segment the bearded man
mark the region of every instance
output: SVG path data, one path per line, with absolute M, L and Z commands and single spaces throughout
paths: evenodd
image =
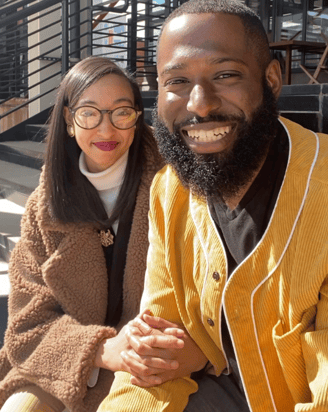
M 270 59 L 267 37 L 260 21 L 251 10 L 239 3 L 225 0 L 190 0 L 172 13 L 163 26 L 158 46 L 158 72 L 159 86 L 158 107 L 154 115 L 155 135 L 161 152 L 168 164 L 155 178 L 152 187 L 150 217 L 150 245 L 142 309 L 149 308 L 154 315 L 184 327 L 206 357 L 208 363 L 201 373 L 193 374 L 148 388 L 142 388 L 131 385 L 128 374 L 118 373 L 110 394 L 101 407 L 100 411 L 243 412 L 311 412 L 328 411 L 328 185 L 328 139 L 279 116 L 275 105 L 281 89 L 281 76 L 279 62 Z

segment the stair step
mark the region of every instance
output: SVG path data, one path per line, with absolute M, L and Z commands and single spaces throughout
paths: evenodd
M 36 169 L 40 169 L 43 163 L 43 159 L 46 147 L 45 143 L 36 142 L 32 141 L 11 141 L 7 142 L 0 142 L 0 160 L 5 161 L 27 167 Z
M 29 141 L 39 142 L 43 142 L 46 136 L 48 129 L 48 125 L 32 124 L 26 124 L 25 127 L 26 134 Z
M 1 295 L 6 291 L 6 287 L 2 287 L 3 282 L 5 282 L 6 286 L 8 284 L 6 283 L 8 279 L 7 277 L 8 273 L 8 262 L 4 261 L 5 260 L 0 259 L 0 295 Z
M 9 280 L 8 273 L 4 274 L 0 274 L 0 297 L 7 297 L 10 291 L 10 284 Z M 1 260 L 0 262 L 0 270 L 1 268 Z
M 41 171 L 31 168 L 8 162 L 0 160 L 0 194 L 2 198 L 7 198 L 15 192 L 17 192 L 26 197 L 29 196 L 38 185 Z
M 0 199 L 0 264 L 0 274 L 7 270 L 4 263 L 9 261 L 11 251 L 12 251 L 18 241 L 20 237 L 20 224 L 22 215 L 25 209 L 19 205 L 7 199 Z M 1 264 L 2 260 L 5 262 Z

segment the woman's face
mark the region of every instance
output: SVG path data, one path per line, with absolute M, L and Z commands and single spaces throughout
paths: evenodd
M 76 142 L 84 153 L 87 167 L 90 172 L 95 173 L 105 170 L 111 166 L 128 150 L 134 139 L 135 127 L 125 130 L 121 130 L 114 127 L 111 122 L 107 113 L 103 115 L 103 120 L 98 126 L 92 129 L 84 129 L 78 126 L 74 120 L 72 115 L 66 106 L 64 110 L 65 123 L 73 125 Z M 73 109 L 83 106 L 91 106 L 101 110 L 112 110 L 124 106 L 134 107 L 134 95 L 128 80 L 122 76 L 115 74 L 108 74 L 86 89 Z

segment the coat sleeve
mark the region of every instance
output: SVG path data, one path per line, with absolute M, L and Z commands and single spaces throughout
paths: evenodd
M 9 313 L 8 326 L 5 337 L 5 348 L 11 365 L 28 381 L 34 383 L 57 398 L 74 411 L 84 411 L 83 400 L 87 390 L 87 382 L 92 372 L 94 359 L 100 342 L 105 338 L 113 337 L 116 333 L 114 329 L 94 324 L 83 324 L 64 310 L 62 306 L 53 294 L 50 288 L 44 280 L 44 268 L 51 257 L 47 255 L 42 232 L 36 218 L 37 208 L 36 196 L 32 196 L 26 206 L 26 211 L 22 219 L 22 227 L 21 238 L 12 252 L 9 271 L 11 290 L 9 298 Z
M 156 176 L 152 188 L 150 212 L 149 215 L 149 241 L 150 243 L 147 260 L 147 269 L 145 279 L 145 285 L 141 305 L 141 310 L 147 308 L 151 310 L 155 316 L 159 316 L 170 321 L 182 324 L 175 298 L 175 295 L 170 274 L 166 263 L 165 232 L 165 219 L 161 201 L 155 194 L 158 178 Z M 102 403 L 97 412 L 132 412 L 145 410 L 155 412 L 182 412 L 185 408 L 188 402 L 189 395 L 197 391 L 198 385 L 189 377 L 181 378 L 150 388 L 143 388 L 135 386 L 130 383 L 130 374 L 123 372 L 116 372 L 114 381 L 109 395 Z M 156 192 L 160 191 L 159 187 Z
M 300 412 L 311 412 L 324 411 L 328 410 L 328 343 L 328 279 L 327 277 L 321 288 L 319 296 L 319 301 L 317 305 L 317 310 L 314 330 L 309 330 L 301 335 L 302 349 L 305 362 L 307 377 L 312 396 L 312 403 L 298 404 L 295 409 Z

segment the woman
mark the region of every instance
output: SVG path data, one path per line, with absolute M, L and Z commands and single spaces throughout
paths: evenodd
M 162 165 L 149 127 L 144 120 L 142 99 L 137 85 L 132 78 L 107 58 L 91 57 L 80 62 L 70 70 L 60 85 L 55 105 L 51 115 L 47 140 L 47 151 L 39 185 L 27 202 L 21 226 L 21 238 L 12 253 L 9 272 L 12 288 L 9 300 L 9 317 L 4 346 L 0 352 L 0 406 L 8 399 L 1 411 L 34 411 L 60 412 L 67 408 L 73 412 L 93 412 L 109 391 L 114 371 L 122 367 L 119 353 L 124 348 L 124 332 L 115 337 L 118 330 L 137 314 L 143 286 L 148 244 L 148 229 L 149 187 L 155 173 Z

